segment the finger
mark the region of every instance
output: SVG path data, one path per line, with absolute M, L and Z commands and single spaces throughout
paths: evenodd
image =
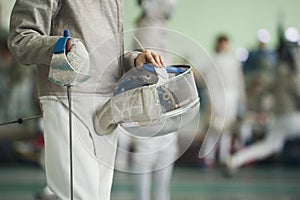
M 161 68 L 162 67 L 163 67 L 162 63 L 161 62 L 161 56 L 155 52 L 151 52 L 151 54 L 154 59 L 157 66 Z
M 162 67 L 166 67 L 166 66 L 163 56 L 160 55 L 159 57 L 160 59 L 160 64 Z
M 155 66 L 156 67 L 160 67 L 158 63 L 157 63 L 155 58 L 153 54 L 152 55 L 152 51 L 146 51 L 145 54 L 146 59 L 147 63 L 149 63 Z

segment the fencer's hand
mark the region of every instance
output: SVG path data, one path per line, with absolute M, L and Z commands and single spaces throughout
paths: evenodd
M 65 51 L 61 53 L 61 46 L 55 46 L 54 51 L 50 65 L 49 74 L 48 79 L 56 84 L 65 86 L 66 85 L 74 85 L 79 84 L 85 81 L 90 78 L 89 73 L 90 64 L 89 55 L 87 50 L 82 42 L 78 39 L 70 38 L 67 42 L 65 47 Z M 61 40 L 58 40 L 55 45 L 62 45 Z M 58 52 L 56 48 L 60 49 Z
M 156 67 L 160 68 L 165 67 L 165 64 L 162 56 L 155 52 L 156 51 L 150 50 L 145 50 L 140 54 L 139 54 L 135 60 L 135 65 L 136 67 L 140 67 L 144 64 L 148 63 L 154 65 Z
M 66 48 L 66 56 L 70 64 L 76 71 L 86 74 L 88 74 L 90 65 L 89 55 L 87 50 L 85 46 L 81 41 L 81 40 L 73 38 L 71 38 L 67 41 Z

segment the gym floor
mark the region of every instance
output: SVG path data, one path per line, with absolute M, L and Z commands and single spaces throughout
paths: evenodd
M 265 164 L 259 165 L 248 166 L 239 170 L 233 177 L 229 178 L 223 177 L 219 169 L 213 169 L 204 171 L 196 167 L 186 167 L 176 166 L 174 172 L 171 184 L 171 200 L 263 200 L 296 200 L 300 199 L 300 173 L 299 166 L 295 167 L 283 165 Z M 0 165 L 0 200 L 33 200 L 33 194 L 41 190 L 45 185 L 45 178 L 42 170 L 36 166 L 28 164 L 10 164 L 8 165 Z M 135 180 L 132 175 L 116 171 L 115 174 L 111 200 L 135 200 Z

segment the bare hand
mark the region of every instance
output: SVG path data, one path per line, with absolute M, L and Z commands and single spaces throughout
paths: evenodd
M 166 67 L 162 56 L 156 53 L 155 51 L 151 50 L 146 50 L 139 54 L 135 61 L 135 65 L 136 67 L 140 67 L 144 64 L 148 63 L 153 65 L 158 68 Z

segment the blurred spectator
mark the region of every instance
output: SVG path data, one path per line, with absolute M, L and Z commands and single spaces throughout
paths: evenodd
M 275 51 L 271 49 L 268 48 L 267 45 L 270 41 L 271 37 L 268 31 L 264 29 L 260 29 L 259 31 L 258 29 L 257 35 L 258 43 L 257 48 L 250 51 L 249 55 L 243 66 L 243 67 L 245 74 L 249 74 L 250 75 L 253 73 L 254 76 L 258 71 L 261 72 L 267 72 L 266 76 L 271 76 L 272 74 L 273 73 L 269 74 L 270 70 L 271 72 L 273 71 L 274 72 L 276 64 L 277 64 L 277 56 Z
M 245 105 L 245 95 L 244 80 L 241 65 L 231 51 L 229 38 L 225 35 L 221 35 L 216 38 L 215 45 L 215 54 L 212 58 L 215 64 L 211 66 L 206 66 L 207 68 L 205 75 L 207 82 L 208 88 L 210 88 L 210 96 L 215 99 L 211 99 L 211 115 L 215 115 L 218 118 L 222 118 L 222 113 L 226 111 L 225 122 L 223 127 L 218 123 L 212 123 L 212 128 L 214 131 L 210 134 L 206 135 L 205 150 L 205 155 L 207 155 L 204 159 L 204 163 L 205 167 L 211 167 L 215 165 L 217 153 L 217 149 L 219 149 L 218 156 L 219 154 L 219 162 L 222 163 L 230 156 L 231 151 L 233 135 L 236 132 L 235 129 L 239 113 Z M 223 86 L 217 85 L 216 80 L 218 77 L 214 68 L 216 67 L 219 72 L 224 85 Z M 223 92 L 220 90 L 224 90 L 225 94 L 225 99 L 219 95 Z M 220 140 L 216 146 L 214 146 L 216 141 Z M 222 133 L 219 139 L 219 133 Z
M 272 112 L 271 107 L 273 97 L 270 88 L 273 82 L 277 64 L 277 56 L 276 51 L 268 48 L 267 45 L 270 41 L 271 37 L 268 31 L 264 29 L 260 29 L 257 33 L 258 44 L 257 49 L 250 51 L 248 59 L 245 62 L 243 66 L 246 85 L 247 107 L 247 115 L 246 115 L 242 125 L 243 129 L 241 134 L 243 138 L 247 138 L 247 143 L 255 142 L 257 140 L 263 138 L 270 121 Z

